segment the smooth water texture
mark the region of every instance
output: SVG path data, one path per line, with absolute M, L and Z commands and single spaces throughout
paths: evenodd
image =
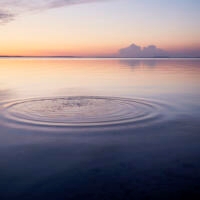
M 0 188 L 0 199 L 122 199 L 176 199 L 200 197 L 200 67 L 200 59 L 88 59 L 12 58 L 10 59 L 0 59 Z

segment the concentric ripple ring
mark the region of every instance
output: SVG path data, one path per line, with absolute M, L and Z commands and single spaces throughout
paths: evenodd
M 110 97 L 86 96 L 70 96 L 66 97 L 60 97 L 44 98 L 21 100 L 5 104 L 3 110 L 3 118 L 8 121 L 17 123 L 21 124 L 30 125 L 62 127 L 80 127 L 120 125 L 125 124 L 145 124 L 149 122 L 153 122 L 161 117 L 161 113 L 160 111 L 161 107 L 160 105 L 147 100 L 126 98 Z

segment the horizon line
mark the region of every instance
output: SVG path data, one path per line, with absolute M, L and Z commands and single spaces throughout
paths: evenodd
M 200 55 L 199 57 L 193 56 L 195 57 L 189 56 L 176 56 L 178 57 L 172 56 L 163 56 L 147 57 L 126 57 L 110 56 L 49 56 L 51 55 L 47 56 L 43 56 L 43 55 L 38 56 L 30 55 L 32 56 L 16 55 L 12 56 L 8 55 L 0 55 L 0 58 L 112 58 L 129 59 L 161 59 L 180 58 L 185 59 L 183 58 L 188 59 L 188 58 L 192 59 L 195 59 L 200 58 Z

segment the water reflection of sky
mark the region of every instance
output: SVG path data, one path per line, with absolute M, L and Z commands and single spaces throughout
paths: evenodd
M 3 86 L 2 91 L 7 90 L 13 90 L 18 97 L 50 96 L 55 95 L 62 95 L 66 96 L 71 95 L 99 95 L 122 96 L 158 96 L 159 94 L 166 95 L 172 94 L 175 95 L 188 93 L 193 94 L 198 93 L 199 89 L 199 70 L 200 60 L 125 60 L 66 60 L 68 59 L 58 60 L 47 59 L 42 60 L 22 59 L 10 59 L 8 60 L 0 60 L 0 79 Z

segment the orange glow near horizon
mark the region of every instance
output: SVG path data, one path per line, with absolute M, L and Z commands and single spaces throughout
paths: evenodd
M 65 45 L 54 44 L 56 45 L 50 44 L 46 44 L 40 45 L 36 43 L 27 45 L 28 44 L 20 44 L 16 43 L 11 45 L 7 44 L 1 45 L 0 54 L 0 55 L 15 56 L 85 56 L 106 55 L 116 54 L 119 48 L 117 45 L 109 46 L 104 45 L 100 44 L 85 44 L 76 45 L 71 44 L 69 45 L 63 44 Z
M 116 54 L 120 48 L 119 46 L 102 47 L 92 46 L 83 46 L 77 47 L 79 46 L 74 46 L 63 48 L 45 47 L 35 46 L 27 47 L 19 45 L 21 46 L 9 46 L 3 47 L 1 46 L 0 52 L 0 56 L 108 56 L 112 55 L 111 56 Z M 195 50 L 199 50 L 200 49 L 200 45 L 186 46 L 180 45 L 178 46 L 168 46 L 165 48 L 160 48 L 170 52 L 176 52 L 184 50 L 189 51 Z M 127 46 L 125 46 L 120 47 L 123 48 Z

